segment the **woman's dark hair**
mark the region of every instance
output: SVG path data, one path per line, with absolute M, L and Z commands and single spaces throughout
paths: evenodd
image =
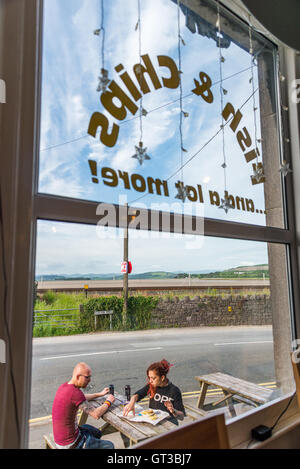
M 148 377 L 149 371 L 155 371 L 157 375 L 161 377 L 167 375 L 171 366 L 173 366 L 165 359 L 163 359 L 159 362 L 155 362 L 150 365 L 147 369 L 147 375 Z M 155 389 L 153 385 L 149 382 L 149 387 L 148 394 L 150 394 L 150 397 L 153 398 L 155 393 Z

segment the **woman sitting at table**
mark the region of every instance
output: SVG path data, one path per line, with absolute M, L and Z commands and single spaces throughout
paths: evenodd
M 135 416 L 135 403 L 146 397 L 148 395 L 150 396 L 149 403 L 149 408 L 156 409 L 169 412 L 172 422 L 178 424 L 177 418 L 182 421 L 185 415 L 185 410 L 183 405 L 181 392 L 179 388 L 170 382 L 167 375 L 171 366 L 167 360 L 164 359 L 159 362 L 152 363 L 147 370 L 148 384 L 147 384 L 133 395 L 130 401 L 124 408 L 123 415 L 127 416 L 131 410 Z

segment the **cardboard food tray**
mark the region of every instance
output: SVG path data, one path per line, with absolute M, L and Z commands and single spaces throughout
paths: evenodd
M 119 412 L 118 415 L 120 417 L 133 422 L 142 422 L 149 423 L 152 425 L 156 425 L 160 422 L 166 418 L 170 416 L 168 412 L 160 411 L 162 410 L 152 409 L 145 409 L 140 406 L 135 406 L 135 417 L 131 411 L 128 416 L 123 416 L 123 412 Z M 152 419 L 149 415 L 142 413 L 149 410 L 153 410 L 153 416 L 155 415 L 156 419 Z

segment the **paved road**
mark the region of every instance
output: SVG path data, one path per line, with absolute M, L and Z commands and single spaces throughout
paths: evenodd
M 136 288 L 169 288 L 188 287 L 211 288 L 219 288 L 223 287 L 228 289 L 233 288 L 269 288 L 269 279 L 219 279 L 205 279 L 205 280 L 196 278 L 174 279 L 129 279 L 129 287 Z M 97 288 L 109 290 L 111 288 L 123 288 L 123 280 L 71 280 L 69 281 L 46 281 L 38 282 L 38 291 L 41 291 L 55 289 L 59 290 L 78 289 L 83 289 L 84 285 L 88 285 L 90 290 Z
M 182 392 L 195 391 L 199 388 L 193 376 L 220 371 L 257 383 L 274 382 L 272 329 L 268 326 L 230 327 L 166 329 L 120 333 L 116 332 L 52 338 L 39 338 L 33 340 L 33 351 L 31 405 L 31 419 L 51 414 L 52 401 L 57 387 L 70 378 L 73 367 L 78 361 L 84 361 L 91 365 L 93 376 L 91 393 L 113 383 L 117 391 L 122 392 L 126 384 L 130 384 L 133 391 L 145 384 L 145 372 L 148 365 L 153 362 L 165 358 L 175 365 L 170 370 L 170 379 L 181 388 Z

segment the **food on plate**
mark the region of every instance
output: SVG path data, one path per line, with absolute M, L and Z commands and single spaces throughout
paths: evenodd
M 153 409 L 150 409 L 148 410 L 142 411 L 141 413 L 142 415 L 151 416 L 156 414 L 154 412 Z

